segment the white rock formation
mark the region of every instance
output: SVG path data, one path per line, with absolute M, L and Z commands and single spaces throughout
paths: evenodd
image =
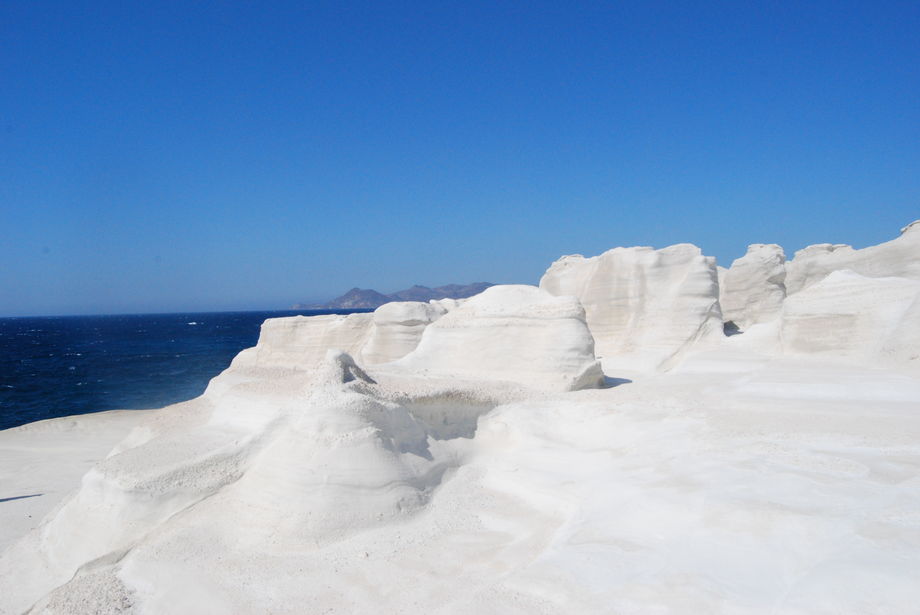
M 261 396 L 233 388 L 215 402 L 202 398 L 155 414 L 181 413 L 150 438 L 120 447 L 79 482 L 44 483 L 43 488 L 78 491 L 0 556 L 0 613 L 393 613 L 498 614 L 625 613 L 912 613 L 918 603 L 920 476 L 920 379 L 881 369 L 850 368 L 818 358 L 765 360 L 716 351 L 704 362 L 688 357 L 689 374 L 667 373 L 613 388 L 534 397 L 480 414 L 466 434 L 450 433 L 463 406 L 433 414 L 431 400 L 424 400 L 426 421 L 413 405 L 388 401 L 385 391 L 363 379 L 345 355 L 333 352 L 305 391 L 278 370 L 262 370 Z M 49 456 L 22 457 L 34 441 L 24 429 L 0 439 L 0 478 L 31 471 Z M 241 402 L 273 418 L 257 430 L 214 420 L 212 403 L 239 411 Z M 45 436 L 89 417 L 70 417 L 47 425 Z M 0 503 L 0 524 L 11 512 L 18 501 Z M 39 473 L 47 479 L 68 475 L 50 466 Z M 91 422 L 74 435 L 94 438 Z
M 920 221 L 916 221 L 903 228 L 898 238 L 878 245 L 857 250 L 848 245 L 836 244 L 819 244 L 810 246 L 796 252 L 794 258 L 786 264 L 787 273 L 785 283 L 788 295 L 792 295 L 821 280 L 833 271 L 849 270 L 867 277 L 899 277 L 920 280 Z
M 851 359 L 867 365 L 897 365 L 920 370 L 920 281 L 891 277 L 871 278 L 848 271 L 834 271 L 822 280 L 787 298 L 783 309 L 781 337 L 785 352 Z
M 362 360 L 367 364 L 387 363 L 401 358 L 416 348 L 426 327 L 446 313 L 451 304 L 440 301 L 433 301 L 429 303 L 415 302 L 393 302 L 385 304 L 376 309 L 373 314 L 373 328 L 369 338 L 361 353 Z
M 0 613 L 427 613 L 501 615 L 508 613 L 913 613 L 920 602 L 920 280 L 833 271 L 784 300 L 780 317 L 683 357 L 679 370 L 642 375 L 624 386 L 563 392 L 600 381 L 585 312 L 574 296 L 555 296 L 533 287 L 494 287 L 416 330 L 410 305 L 382 313 L 378 357 L 399 354 L 422 332 L 416 348 L 394 362 L 361 366 L 339 348 L 366 350 L 376 327 L 373 315 L 268 320 L 257 347 L 243 352 L 198 398 L 151 413 L 106 455 L 115 436 L 137 424 L 124 413 L 48 421 L 0 433 L 0 573 Z M 664 250 L 634 249 L 590 259 L 572 256 L 555 264 L 546 283 L 596 298 L 599 322 L 634 342 L 654 342 L 656 354 L 704 336 L 711 319 L 715 270 L 693 247 L 677 246 Z M 602 297 L 610 298 L 633 319 L 619 324 Z M 422 393 L 396 386 L 411 379 L 435 384 Z M 766 282 L 768 267 L 753 263 L 751 274 Z M 13 516 L 46 512 L 47 518 L 10 521 Z M 910 274 L 909 263 L 889 263 L 886 267 Z M 91 459 L 97 462 L 79 481 L 77 475 Z M 702 332 L 685 337 L 692 321 Z
M 603 381 L 603 374 L 594 355 L 594 341 L 586 325 L 584 310 L 574 297 L 555 297 L 536 287 L 520 285 L 492 286 L 440 318 L 425 329 L 417 348 L 403 358 L 390 365 L 387 369 L 435 377 L 485 382 L 499 381 L 515 383 L 539 389 L 563 391 L 596 386 Z
M 365 345 L 371 333 L 374 318 L 372 313 L 357 313 L 346 315 L 297 316 L 269 319 L 263 323 L 258 344 L 250 354 L 249 360 L 257 367 L 277 367 L 291 369 L 310 370 L 324 360 L 329 349 L 335 348 L 356 356 Z
M 728 271 L 728 269 L 722 266 L 717 265 L 716 270 L 717 268 L 717 278 L 720 289 L 721 289 L 724 283 L 724 278 Z
M 647 247 L 616 248 L 595 257 L 565 256 L 553 263 L 541 279 L 539 287 L 557 296 L 571 295 L 577 297 L 584 307 L 589 328 L 594 337 L 597 355 L 603 358 L 605 365 L 623 365 L 632 369 L 670 367 L 678 360 L 682 352 L 698 342 L 721 339 L 723 323 L 719 307 L 717 272 L 714 258 L 703 256 L 698 247 L 688 244 L 679 244 L 658 250 Z
M 97 462 L 101 460 L 140 423 L 147 421 L 155 414 L 162 414 L 162 410 L 136 410 L 132 411 L 110 411 L 35 422 L 0 432 L 0 499 L 17 495 L 42 494 L 3 502 L 0 508 L 0 552 L 24 535 L 78 486 L 81 478 Z M 0 581 L 0 595 L 4 589 Z
M 752 325 L 773 320 L 779 315 L 786 293 L 784 281 L 786 276 L 785 255 L 781 247 L 774 244 L 754 244 L 749 246 L 746 255 L 735 260 L 720 281 L 720 303 L 724 322 L 732 322 L 743 331 Z
M 61 505 L 41 528 L 0 556 L 0 573 L 5 585 L 0 601 L 0 612 L 23 612 L 40 596 L 71 579 L 82 566 L 94 561 L 93 570 L 121 601 L 120 582 L 107 572 L 125 550 L 137 546 L 153 528 L 161 528 L 161 536 L 150 541 L 161 554 L 193 544 L 204 537 L 224 551 L 261 541 L 270 546 L 277 541 L 303 549 L 343 536 L 418 507 L 441 474 L 428 475 L 434 465 L 425 430 L 404 407 L 369 396 L 370 380 L 348 355 L 332 349 L 314 368 L 314 378 L 308 390 L 290 386 L 290 380 L 264 371 L 263 396 L 253 396 L 246 386 L 234 385 L 209 405 L 207 396 L 198 400 L 193 413 L 168 430 L 155 430 L 145 438 L 133 437 L 86 474 L 76 494 Z M 261 423 L 235 420 L 243 405 L 246 412 L 270 417 Z M 79 596 L 85 580 L 65 586 L 70 594 Z M 94 588 L 95 600 L 114 597 Z M 187 511 L 181 522 L 170 522 L 181 511 Z

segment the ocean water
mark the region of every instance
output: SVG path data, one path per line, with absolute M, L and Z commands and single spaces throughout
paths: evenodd
M 296 315 L 347 314 L 357 310 L 303 310 L 291 311 L 8 318 L 0 318 L 0 430 L 43 419 L 115 409 L 138 409 L 157 408 L 201 395 L 210 380 L 228 366 L 237 352 L 256 344 L 261 323 L 268 318 Z

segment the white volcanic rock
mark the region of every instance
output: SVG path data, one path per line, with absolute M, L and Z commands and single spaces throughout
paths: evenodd
M 920 280 L 836 271 L 786 299 L 780 317 L 684 356 L 679 370 L 645 374 L 617 387 L 546 393 L 599 382 L 585 311 L 573 296 L 554 296 L 533 287 L 496 287 L 446 313 L 423 329 L 418 347 L 401 359 L 363 369 L 342 348 L 363 349 L 374 327 L 372 315 L 267 322 L 257 347 L 245 351 L 196 399 L 153 412 L 106 456 L 103 446 L 130 424 L 120 418 L 72 417 L 2 432 L 0 442 L 0 533 L 10 546 L 0 554 L 0 613 L 392 613 L 499 614 L 614 613 L 913 613 L 920 602 L 920 351 Z M 664 251 L 631 250 L 607 260 L 573 257 L 552 283 L 613 298 L 637 320 L 620 328 L 634 341 L 681 342 L 673 323 L 701 310 L 716 272 L 696 250 L 678 246 Z M 38 525 L 8 520 L 27 511 L 51 511 Z M 413 377 L 430 385 L 422 394 L 399 386 Z M 73 467 L 98 461 L 78 482 Z M 656 325 L 667 331 L 663 341 L 653 335 Z
M 743 330 L 752 325 L 773 320 L 779 315 L 786 292 L 784 282 L 786 274 L 785 265 L 785 254 L 780 246 L 773 244 L 754 244 L 749 246 L 746 254 L 733 262 L 731 267 L 720 281 L 720 300 L 722 315 L 725 322 L 730 321 Z
M 310 370 L 324 360 L 329 349 L 338 349 L 356 356 L 364 346 L 370 335 L 373 322 L 373 313 L 358 313 L 346 315 L 297 316 L 269 319 L 263 323 L 258 343 L 251 355 L 251 360 L 256 367 L 278 367 L 292 369 Z
M 415 348 L 425 327 L 442 315 L 462 304 L 463 300 L 445 299 L 426 302 L 393 302 L 383 305 L 372 313 L 357 313 L 346 315 L 297 316 L 268 319 L 263 323 L 257 345 L 240 353 L 233 361 L 236 379 L 253 370 L 276 369 L 310 371 L 323 361 L 328 350 L 337 349 L 360 359 L 362 363 L 371 364 L 389 362 L 400 358 Z
M 13 428 L 0 431 L 0 499 L 13 498 L 0 503 L 4 517 L 0 517 L 0 552 L 39 523 L 44 516 L 53 509 L 78 485 L 82 476 L 98 461 L 104 458 L 135 426 L 162 411 L 146 410 L 111 411 L 39 421 Z
M 436 309 L 443 310 L 445 313 L 461 305 L 470 299 L 468 298 L 456 299 L 446 298 L 445 299 L 431 300 L 427 303 Z
M 866 277 L 903 277 L 920 281 L 920 221 L 916 221 L 903 228 L 898 238 L 878 245 L 857 250 L 848 245 L 838 244 L 818 244 L 807 247 L 797 252 L 792 260 L 786 264 L 787 273 L 785 282 L 787 294 L 791 295 L 821 280 L 834 270 L 850 270 Z
M 428 445 L 426 430 L 401 406 L 370 396 L 374 384 L 346 353 L 332 350 L 315 367 L 309 389 L 291 387 L 283 375 L 263 370 L 263 396 L 253 396 L 246 386 L 233 381 L 218 399 L 195 399 L 196 413 L 180 417 L 169 429 L 149 429 L 146 437 L 131 436 L 83 477 L 80 489 L 34 531 L 0 555 L 0 578 L 4 579 L 0 600 L 0 613 L 24 612 L 36 599 L 68 581 L 90 561 L 101 586 L 122 586 L 105 571 L 156 528 L 162 533 L 152 543 L 189 545 L 188 528 L 197 536 L 207 536 L 214 546 L 229 552 L 243 544 L 264 540 L 269 549 L 277 542 L 306 550 L 418 507 L 442 472 L 428 475 L 435 462 Z M 83 602 L 84 578 L 62 591 L 73 599 L 67 613 Z M 240 411 L 269 417 L 261 422 L 234 420 Z M 105 595 L 97 583 L 91 593 Z M 154 610 L 176 612 L 172 607 Z
M 454 300 L 448 300 L 446 304 L 441 301 L 433 301 L 429 303 L 415 302 L 391 302 L 377 308 L 373 314 L 373 328 L 369 338 L 361 353 L 362 360 L 367 364 L 387 363 L 401 358 L 416 348 L 426 327 L 446 313 Z
M 224 393 L 233 390 L 237 398 L 247 386 L 254 399 L 267 399 L 275 395 L 274 391 L 266 389 L 263 383 L 267 375 L 285 378 L 285 387 L 304 388 L 315 379 L 317 367 L 325 361 L 328 350 L 338 350 L 358 357 L 373 330 L 373 313 L 355 313 L 347 315 L 298 316 L 268 319 L 262 325 L 257 346 L 241 351 L 232 361 L 230 367 L 209 383 L 204 396 L 216 403 Z M 267 420 L 267 415 L 250 412 L 254 404 L 242 404 L 242 408 L 228 413 L 227 420 L 250 422 L 254 425 Z
M 783 309 L 781 335 L 784 351 L 788 353 L 815 355 L 850 359 L 874 366 L 881 364 L 920 368 L 920 281 L 892 277 L 872 278 L 848 271 L 835 271 L 819 282 L 787 298 Z
M 565 256 L 553 263 L 541 279 L 540 287 L 554 295 L 577 297 L 584 307 L 589 328 L 594 337 L 597 355 L 603 358 L 605 365 L 623 365 L 633 369 L 667 367 L 676 363 L 682 352 L 698 342 L 721 339 L 723 326 L 719 306 L 717 272 L 714 258 L 703 256 L 699 248 L 690 244 L 680 244 L 657 250 L 648 247 L 616 248 L 589 259 L 579 255 Z
M 538 389 L 563 391 L 596 386 L 603 381 L 603 375 L 594 354 L 594 342 L 586 324 L 584 310 L 574 297 L 555 297 L 537 287 L 521 285 L 492 286 L 426 327 L 416 350 L 385 369 L 437 377 L 486 382 L 497 381 L 515 383 Z
M 251 404 L 274 418 L 259 429 L 240 429 L 208 419 L 208 400 L 195 400 L 203 417 L 186 414 L 143 444 L 125 446 L 98 465 L 65 505 L 0 557 L 0 613 L 376 613 L 516 614 L 609 613 L 911 613 L 920 599 L 915 573 L 920 567 L 920 413 L 920 379 L 888 371 L 782 357 L 767 361 L 718 350 L 702 361 L 689 356 L 682 369 L 613 388 L 534 397 L 481 413 L 466 436 L 449 432 L 463 407 L 432 414 L 432 400 L 424 400 L 426 421 L 412 404 L 395 403 L 357 374 L 347 356 L 333 351 L 309 390 L 289 389 L 283 373 L 263 369 L 262 398 L 232 389 L 216 402 L 229 407 Z M 30 441 L 11 437 L 4 444 L 11 450 Z M 0 522 L 5 522 L 9 503 L 1 503 Z
M 721 289 L 724 283 L 724 278 L 728 271 L 728 269 L 722 266 L 717 265 L 716 270 L 717 268 L 717 278 L 720 289 Z

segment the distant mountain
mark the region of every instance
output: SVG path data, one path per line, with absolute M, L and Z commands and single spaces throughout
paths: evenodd
M 303 309 L 307 308 L 324 309 L 350 309 L 375 308 L 385 303 L 392 301 L 389 297 L 371 289 L 361 289 L 356 287 L 351 289 L 343 295 L 326 304 L 312 305 L 299 304 L 294 306 L 294 309 Z
M 469 297 L 478 294 L 493 285 L 490 283 L 481 282 L 465 285 L 452 284 L 433 288 L 417 285 L 408 289 L 396 292 L 389 295 L 391 301 L 425 301 L 448 298 L 455 299 L 460 299 Z
M 386 295 L 371 289 L 353 288 L 343 295 L 327 303 L 321 304 L 295 304 L 291 309 L 374 309 L 386 303 L 397 301 L 417 301 L 426 302 L 431 300 L 448 298 L 459 299 L 471 297 L 494 285 L 486 282 L 478 282 L 466 285 L 452 284 L 432 288 L 418 285 Z

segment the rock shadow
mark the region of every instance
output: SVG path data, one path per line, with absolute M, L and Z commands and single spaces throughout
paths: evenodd
M 605 376 L 604 381 L 601 388 L 612 388 L 626 384 L 632 383 L 633 380 L 626 378 L 617 378 Z
M 474 438 L 476 431 L 479 417 L 491 411 L 498 404 L 488 401 L 472 400 L 449 396 L 422 398 L 402 401 L 401 405 L 424 427 L 430 437 L 436 440 L 448 440 L 456 438 Z
M 39 493 L 35 494 L 25 495 L 5 498 L 0 498 L 0 503 L 10 502 L 11 501 L 37 497 L 44 495 L 43 493 Z

